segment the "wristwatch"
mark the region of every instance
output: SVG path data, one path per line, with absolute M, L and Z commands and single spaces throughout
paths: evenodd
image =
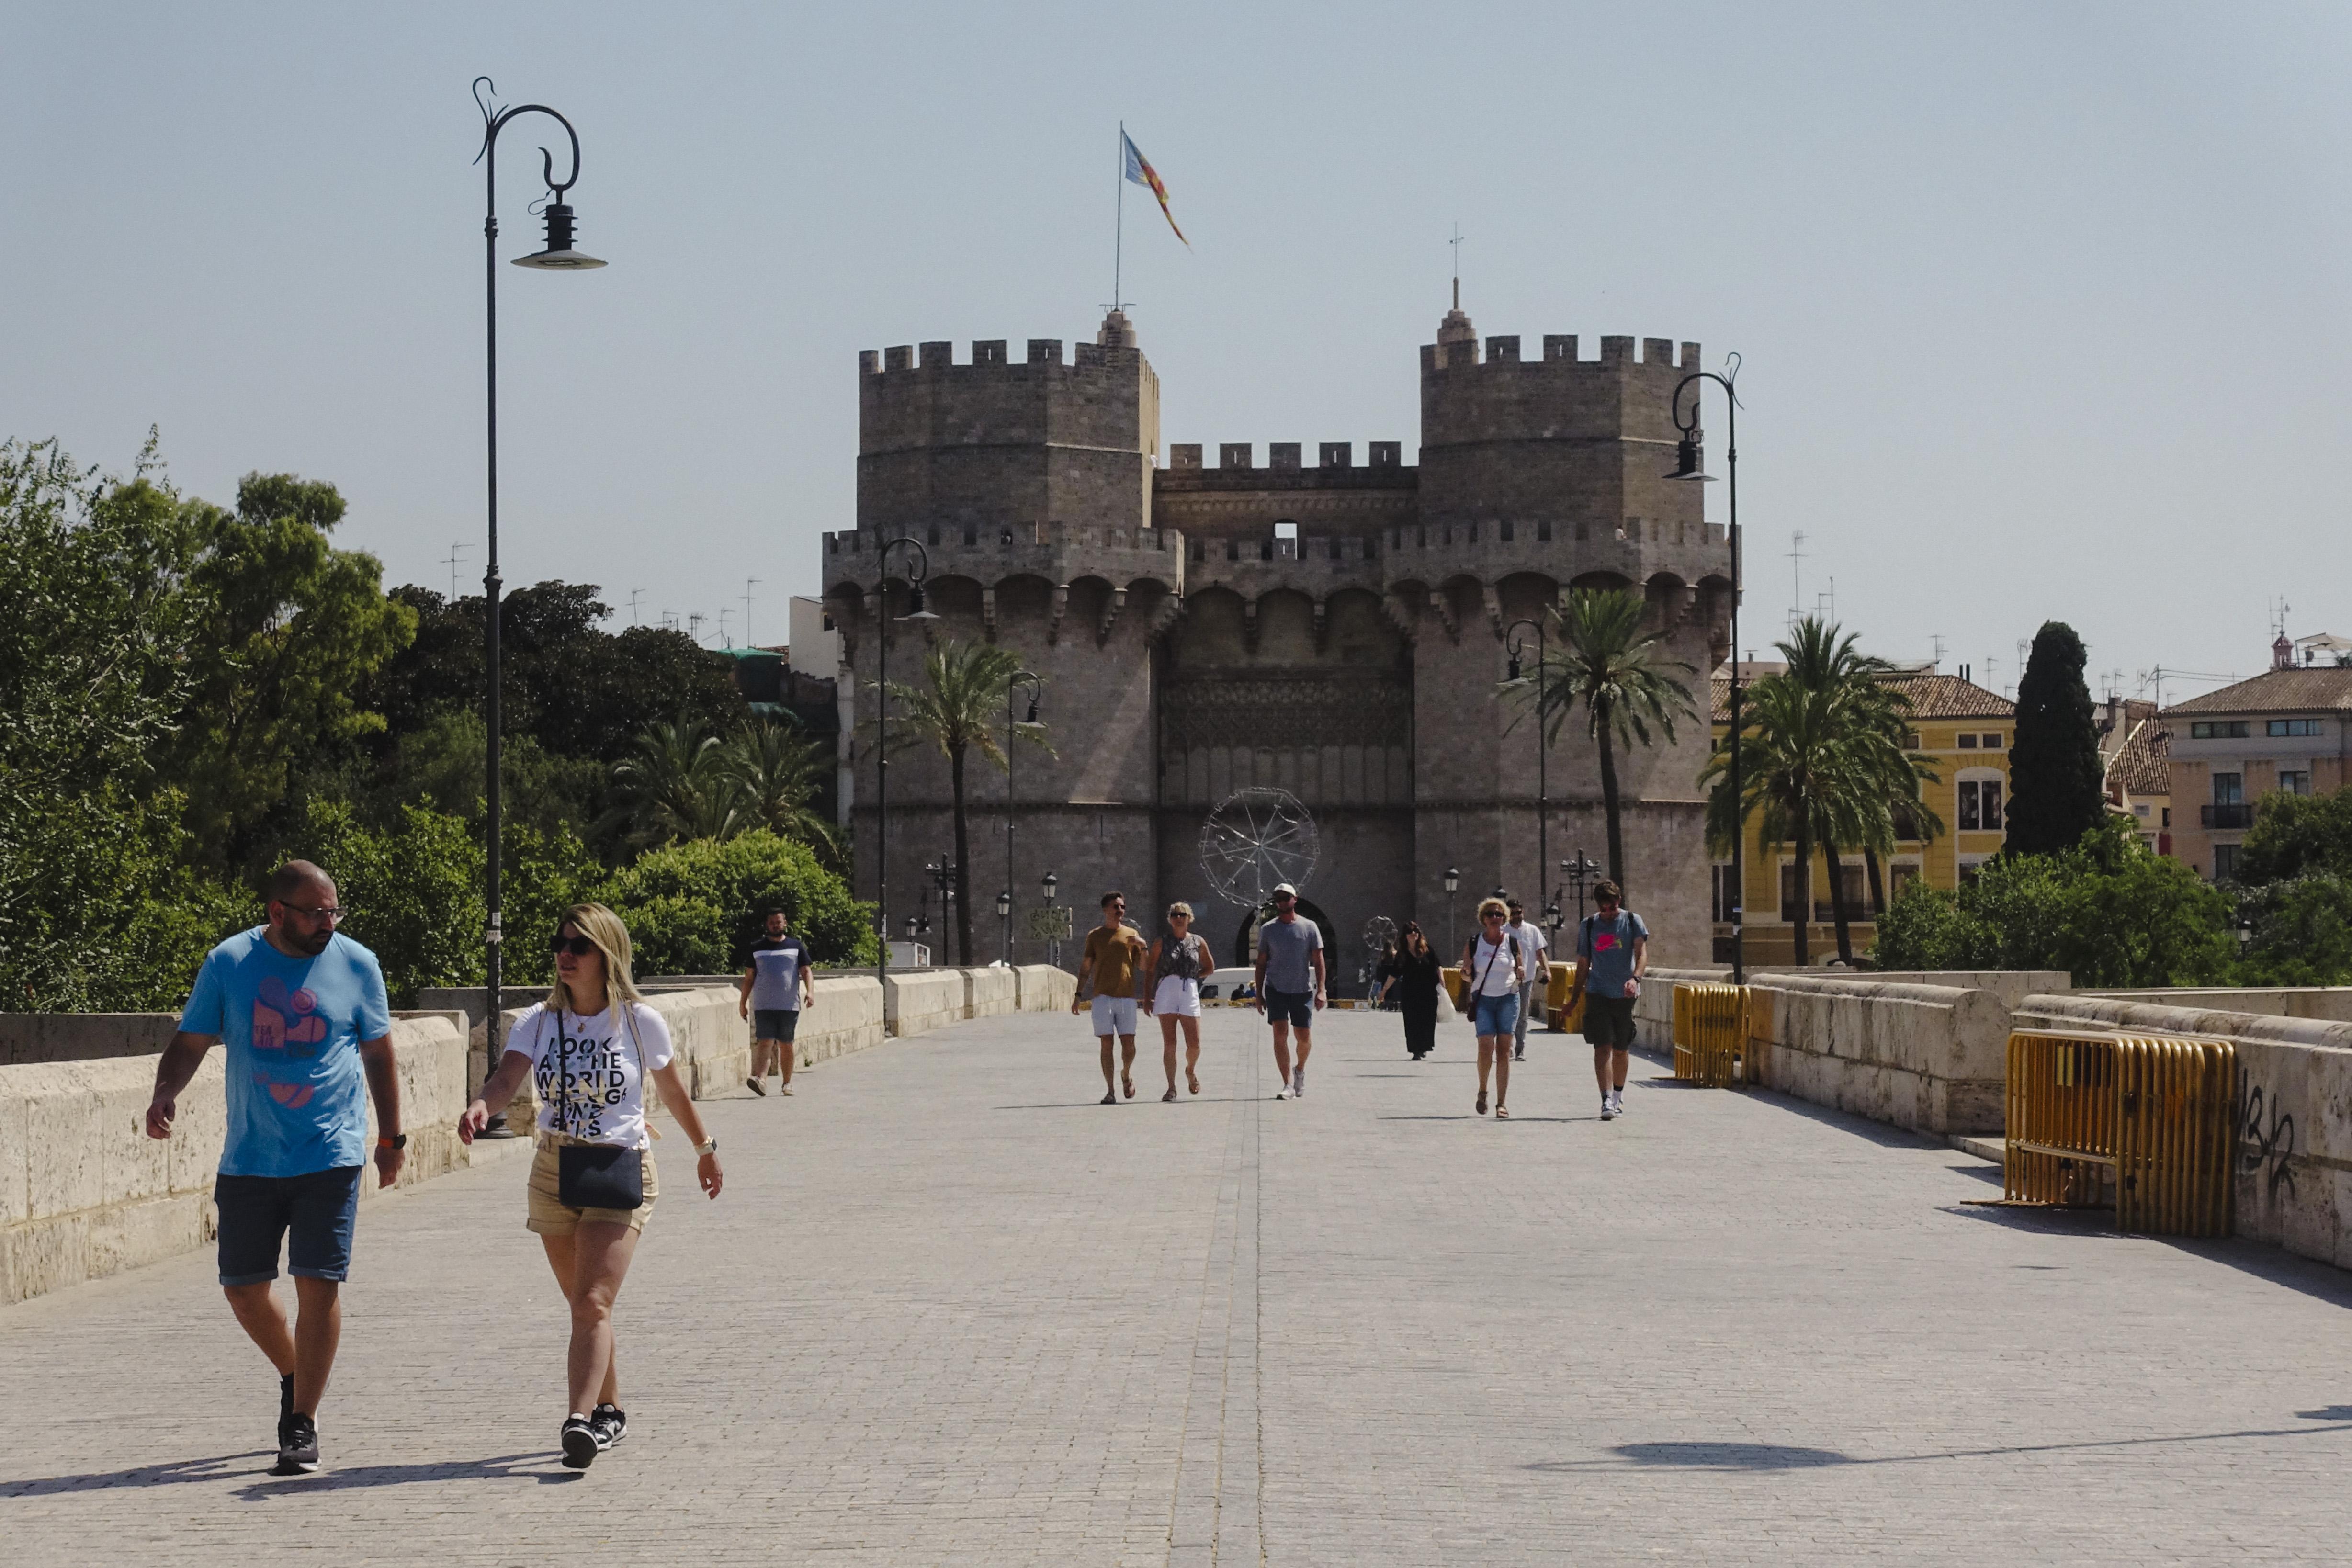
M 395 1150 L 404 1150 L 407 1140 L 404 1133 L 385 1136 L 380 1135 L 377 1141 L 379 1148 L 386 1148 Z
M 695 1145 L 695 1151 L 698 1156 L 712 1155 L 718 1151 L 718 1142 L 715 1136 L 703 1143 Z

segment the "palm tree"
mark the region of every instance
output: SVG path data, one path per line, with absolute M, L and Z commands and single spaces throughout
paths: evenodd
M 1851 912 L 1845 896 L 1841 845 L 1857 846 L 1870 861 L 1895 846 L 1898 806 L 1929 835 L 1943 826 L 1921 796 L 1921 782 L 1937 778 L 1927 759 L 1905 747 L 1911 702 L 1886 682 L 1895 666 L 1855 651 L 1855 637 L 1810 616 L 1775 646 L 1787 661 L 1787 671 L 1759 682 L 1742 713 L 1742 801 L 1731 801 L 1728 782 L 1728 736 L 1719 742 L 1700 780 L 1712 786 L 1708 813 L 1708 841 L 1724 853 L 1751 816 L 1760 815 L 1762 837 L 1774 852 L 1793 836 L 1797 865 L 1796 960 L 1801 966 L 1810 959 L 1811 858 L 1818 844 L 1830 872 L 1832 908 L 1840 957 L 1852 963 Z
M 1664 657 L 1665 631 L 1643 632 L 1643 596 L 1630 590 L 1573 590 L 1565 610 L 1555 607 L 1549 612 L 1558 624 L 1558 646 L 1546 653 L 1540 722 L 1545 727 L 1545 744 L 1553 744 L 1574 707 L 1583 705 L 1587 733 L 1596 741 L 1605 816 L 1609 877 L 1624 885 L 1621 806 L 1614 748 L 1652 745 L 1652 726 L 1672 745 L 1677 718 L 1696 718 L 1690 689 L 1671 672 L 1693 673 L 1693 665 Z M 1498 693 L 1522 703 L 1534 696 L 1531 682 L 1504 683 Z
M 834 759 L 824 747 L 794 724 L 779 724 L 756 716 L 721 747 L 720 761 L 736 791 L 735 806 L 749 826 L 764 827 L 780 836 L 806 842 L 837 863 L 841 848 L 833 824 L 812 808 Z
M 739 789 L 727 766 L 719 739 L 682 716 L 676 721 L 655 723 L 635 739 L 628 755 L 613 766 L 614 803 L 598 826 L 623 828 L 631 841 L 644 847 L 656 847 L 681 840 L 728 839 L 747 825 L 737 805 Z
M 922 686 L 889 683 L 887 692 L 897 708 L 883 743 L 895 747 L 926 742 L 937 747 L 949 761 L 951 787 L 955 887 L 958 891 L 956 931 L 961 963 L 971 963 L 971 906 L 966 780 L 966 756 L 974 751 L 1003 770 L 1008 760 L 992 727 L 1004 709 L 1012 676 L 1021 670 L 1021 661 L 1010 650 L 989 644 L 969 644 L 949 640 L 933 644 L 926 654 Z M 1045 726 L 1015 723 L 1013 737 L 1043 746 Z

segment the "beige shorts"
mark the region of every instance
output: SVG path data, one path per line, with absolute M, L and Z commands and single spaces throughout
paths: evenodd
M 527 1229 L 541 1235 L 570 1236 L 584 1222 L 620 1224 L 642 1232 L 657 1197 L 657 1172 L 652 1151 L 643 1153 L 643 1203 L 635 1209 L 572 1208 L 560 1202 L 560 1162 L 557 1145 L 542 1137 L 534 1155 L 529 1182 Z

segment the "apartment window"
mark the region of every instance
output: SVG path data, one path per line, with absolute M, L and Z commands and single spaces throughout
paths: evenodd
M 1923 750 L 1923 738 L 1919 731 L 1911 731 L 1906 734 L 1905 745 L 1907 750 L 1916 751 Z
M 2235 805 L 2243 803 L 2242 775 L 2237 772 L 2216 772 L 2211 776 L 2212 798 L 2214 805 Z
M 1799 922 L 1798 888 L 1798 869 L 1793 863 L 1783 863 L 1780 868 L 1780 919 L 1784 923 L 1793 925 Z
M 2134 807 L 2135 815 L 2144 818 L 2149 814 L 2150 809 L 2147 803 L 2136 803 Z
M 1983 734 L 1981 740 L 1982 749 L 1994 750 L 2002 749 L 2004 742 L 2002 734 L 1996 732 Z
M 1716 923 L 1734 924 L 1738 918 L 1738 893 L 1732 865 L 1718 863 L 1712 867 L 1712 918 Z
M 1963 886 L 1972 886 L 1978 882 L 1983 863 L 1988 857 L 1980 856 L 1961 856 L 1958 867 L 1959 881 Z
M 2267 720 L 2266 732 L 2269 737 L 2295 737 L 2316 736 L 2321 733 L 2320 721 L 2315 718 L 2292 718 Z
M 2277 776 L 2279 791 L 2291 795 L 2306 796 L 2312 794 L 2311 775 L 2308 769 L 2294 770 L 2281 769 Z
M 1958 828 L 1962 831 L 2002 831 L 2002 782 L 1998 779 L 1963 779 L 1958 786 Z
M 2217 844 L 2213 846 L 2215 881 L 2235 881 L 2237 874 L 2241 846 L 2236 844 Z
M 2171 825 L 2171 809 L 2168 806 L 2161 809 L 2161 820 L 2160 826 L 2168 831 Z
M 1979 743 L 1979 737 L 1975 732 L 1958 734 L 1958 747 L 1962 749 L 1977 749 Z
M 2221 738 L 2246 738 L 2250 732 L 2250 721 L 2242 720 L 2224 721 L 2196 721 L 2191 724 L 2190 734 L 2192 739 Z
M 1843 894 L 1849 920 L 1869 918 L 1864 900 L 1864 867 L 1857 863 L 1843 863 L 1838 869 L 1838 885 Z M 1824 874 L 1816 879 L 1813 919 L 1818 923 L 1832 922 L 1835 917 L 1835 907 L 1826 894 L 1829 890 L 1829 878 Z
M 1887 893 L 1890 902 L 1898 902 L 1908 889 L 1920 880 L 1921 870 L 1917 862 L 1899 862 L 1889 866 Z

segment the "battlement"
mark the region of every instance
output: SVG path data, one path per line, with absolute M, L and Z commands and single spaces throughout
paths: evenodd
M 1138 356 L 1139 350 L 1086 342 L 1075 344 L 1075 359 L 1066 363 L 1062 339 L 1027 339 L 1023 359 L 1012 359 L 1006 340 L 974 340 L 967 361 L 960 364 L 954 360 L 952 341 L 933 341 L 859 351 L 858 360 L 860 376 L 879 378 L 902 373 L 923 374 L 959 370 L 966 371 L 994 370 L 1022 372 L 1036 368 L 1082 370 L 1105 367 L 1114 355 Z
M 1174 529 L 1024 520 L 987 524 L 973 522 L 935 523 L 891 533 L 887 540 L 870 528 L 826 531 L 822 536 L 829 573 L 845 559 L 865 558 L 868 563 L 886 543 L 901 537 L 914 537 L 930 552 L 929 570 L 934 578 L 962 570 L 954 564 L 959 551 L 1011 559 L 1038 551 L 1138 552 L 1181 557 L 1184 537 Z
M 1581 359 L 1578 335 L 1546 334 L 1542 339 L 1542 358 L 1531 361 L 1522 359 L 1520 337 L 1513 334 L 1486 337 L 1483 361 L 1475 338 L 1421 346 L 1422 366 L 1423 375 L 1505 367 L 1539 368 L 1546 371 L 1608 371 L 1619 372 L 1636 365 L 1688 372 L 1700 368 L 1700 344 L 1687 340 L 1677 346 L 1672 339 L 1650 338 L 1637 340 L 1629 336 L 1600 337 L 1598 359 Z
M 1270 443 L 1267 451 L 1267 465 L 1255 467 L 1254 443 L 1225 443 L 1219 445 L 1219 464 L 1213 468 L 1204 467 L 1202 444 L 1171 444 L 1168 466 L 1158 471 L 1156 482 L 1178 488 L 1307 488 L 1336 486 L 1412 485 L 1414 470 L 1402 464 L 1402 442 L 1367 443 L 1369 463 L 1360 465 L 1353 461 L 1354 444 L 1343 442 L 1318 443 L 1317 465 L 1309 468 L 1304 462 L 1303 443 Z

